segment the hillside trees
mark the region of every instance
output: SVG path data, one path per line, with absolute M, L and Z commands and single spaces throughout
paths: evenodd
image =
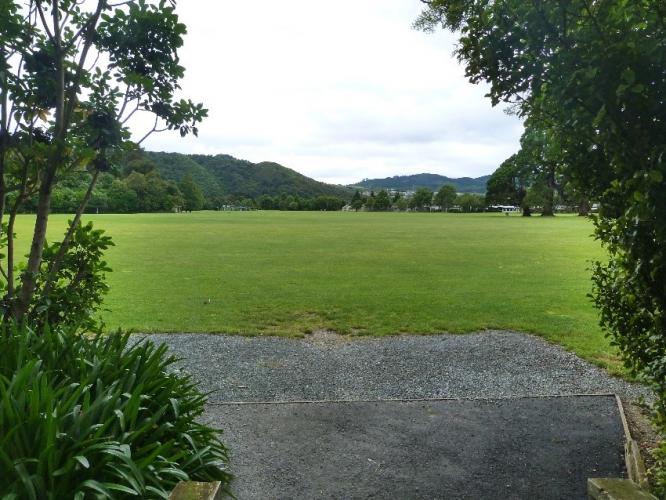
M 346 204 L 345 200 L 332 196 L 319 196 L 310 200 L 309 207 L 311 210 L 328 211 L 336 211 L 341 209 Z
M 650 384 L 657 393 L 656 422 L 666 433 L 666 248 L 666 109 L 662 100 L 666 92 L 666 11 L 662 0 L 628 1 L 624 0 L 529 2 L 518 0 L 430 0 L 416 24 L 427 31 L 441 25 L 460 34 L 457 53 L 471 82 L 490 82 L 489 95 L 493 103 L 508 102 L 515 104 L 522 116 L 542 121 L 553 136 L 566 147 L 577 145 L 594 156 L 594 162 L 583 162 L 575 157 L 566 159 L 563 166 L 566 177 L 587 194 L 602 202 L 595 232 L 610 254 L 609 262 L 598 263 L 594 272 L 594 300 L 601 314 L 601 323 L 622 352 L 627 368 Z M 666 448 L 665 444 L 661 450 L 662 472 L 657 481 L 662 493 L 666 493 Z
M 187 174 L 178 185 L 179 189 L 182 194 L 183 204 L 182 206 L 185 211 L 196 211 L 201 210 L 204 206 L 205 200 L 203 192 L 199 186 L 194 180 L 191 175 Z
M 1 239 L 7 247 L 1 270 L 7 292 L 3 302 L 6 313 L 18 320 L 49 307 L 50 291 L 72 243 L 81 215 L 90 199 L 100 174 L 110 169 L 118 153 L 129 145 L 128 123 L 137 112 L 154 115 L 154 124 L 144 137 L 158 130 L 177 129 L 183 135 L 197 132 L 197 124 L 207 114 L 201 105 L 175 98 L 184 69 L 179 65 L 176 51 L 181 46 L 186 27 L 179 22 L 171 3 L 131 1 L 112 4 L 106 0 L 90 2 L 32 0 L 28 2 L 4 1 L 0 4 L 0 206 Z M 43 261 L 47 226 L 54 187 L 60 179 L 88 171 L 90 180 L 68 229 L 47 267 Z M 32 196 L 36 196 L 36 219 L 27 263 L 23 272 L 17 277 L 17 261 L 14 250 L 13 224 L 21 208 Z

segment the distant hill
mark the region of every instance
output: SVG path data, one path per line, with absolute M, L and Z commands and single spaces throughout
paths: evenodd
M 350 198 L 354 191 L 347 187 L 326 184 L 307 177 L 293 170 L 273 162 L 254 163 L 244 160 L 240 160 L 228 155 L 187 155 L 178 153 L 146 152 L 147 157 L 155 163 L 160 174 L 164 179 L 179 182 L 186 174 L 190 174 L 209 198 L 220 194 L 254 198 L 264 195 L 274 196 L 284 194 L 296 195 L 300 197 L 310 198 L 322 195 Z
M 438 190 L 442 185 L 449 184 L 455 187 L 457 192 L 464 193 L 476 193 L 485 194 L 486 190 L 486 185 L 490 175 L 483 176 L 478 178 L 463 177 L 461 178 L 450 178 L 445 176 L 434 174 L 423 173 L 414 175 L 398 176 L 380 179 L 365 179 L 352 187 L 375 190 L 380 189 L 390 189 L 398 191 L 413 191 L 420 187 L 426 187 L 434 191 Z

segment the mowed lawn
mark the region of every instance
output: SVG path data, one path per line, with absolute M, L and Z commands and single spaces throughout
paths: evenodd
M 590 291 L 589 262 L 604 255 L 593 238 L 590 221 L 574 216 L 524 218 L 497 214 L 328 213 L 276 212 L 203 212 L 188 214 L 95 215 L 88 218 L 112 235 L 117 246 L 108 252 L 111 291 L 107 299 L 104 317 L 109 329 L 122 328 L 145 332 L 210 332 L 298 336 L 323 328 L 349 334 L 376 335 L 407 333 L 466 332 L 490 327 L 536 333 L 601 364 L 614 363 L 614 351 L 599 329 L 596 312 L 586 296 Z M 67 216 L 52 216 L 50 235 L 62 233 Z M 28 235 L 32 219 L 27 216 L 20 221 L 19 235 Z

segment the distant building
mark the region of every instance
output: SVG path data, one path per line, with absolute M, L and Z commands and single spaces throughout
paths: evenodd
M 508 214 L 511 213 L 515 213 L 520 212 L 520 207 L 513 206 L 507 205 L 491 205 L 487 208 L 489 212 L 499 212 Z

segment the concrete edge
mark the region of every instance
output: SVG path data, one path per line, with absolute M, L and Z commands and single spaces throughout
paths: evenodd
M 628 479 L 612 478 L 588 478 L 587 485 L 588 497 L 593 500 L 659 500 L 650 493 L 645 466 L 641 456 L 638 444 L 632 437 L 621 398 L 616 393 L 615 396 L 625 438 L 624 449 L 625 464 L 627 471 Z
M 590 499 L 595 500 L 659 500 L 655 496 L 638 487 L 638 485 L 632 481 L 627 479 L 609 478 L 589 478 L 587 484 L 587 492 Z
M 462 397 L 424 398 L 396 398 L 374 399 L 351 399 L 307 400 L 285 400 L 253 401 L 226 401 L 214 402 L 208 401 L 206 404 L 210 406 L 231 406 L 254 405 L 277 405 L 300 404 L 319 404 L 342 403 L 360 403 L 421 402 L 456 401 L 502 401 L 528 399 L 546 399 L 565 398 L 588 397 L 617 397 L 616 393 L 581 393 L 577 394 L 533 395 L 527 396 L 493 397 Z
M 224 497 L 224 492 L 219 481 L 211 482 L 180 481 L 176 486 L 168 498 L 170 500 L 222 500 Z
M 640 448 L 637 442 L 633 438 L 628 423 L 621 398 L 617 395 L 615 395 L 624 430 L 625 438 L 624 448 L 625 452 L 625 462 L 629 479 L 638 485 L 642 489 L 649 490 L 649 485 L 646 468 L 640 452 Z

